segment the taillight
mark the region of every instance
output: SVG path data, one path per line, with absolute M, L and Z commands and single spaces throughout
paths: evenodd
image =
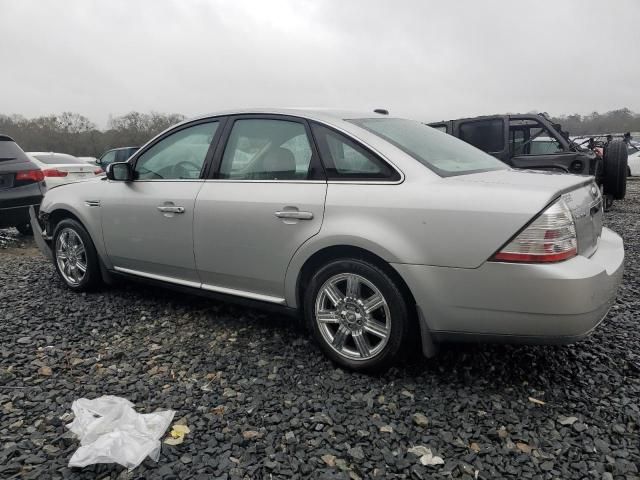
M 66 177 L 68 174 L 68 172 L 59 170 L 57 169 L 47 169 L 43 170 L 44 177 Z
M 102 168 L 98 168 L 96 169 L 95 169 L 93 173 L 95 174 L 93 175 L 100 175 L 104 173 L 103 169 Z
M 571 212 L 562 198 L 561 198 L 545 210 L 528 226 L 490 259 L 494 261 L 513 262 L 546 263 L 562 261 L 577 255 L 577 239 L 574 220 Z
M 44 180 L 44 175 L 42 171 L 38 169 L 39 170 L 28 170 L 16 172 L 15 177 L 15 182 L 40 182 Z

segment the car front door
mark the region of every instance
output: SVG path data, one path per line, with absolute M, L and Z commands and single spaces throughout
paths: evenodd
M 116 271 L 149 277 L 199 288 L 200 281 L 195 266 L 193 248 L 193 224 L 195 199 L 203 183 L 202 177 L 208 159 L 212 154 L 219 129 L 220 121 L 206 121 L 184 126 L 168 133 L 132 159 L 134 178 L 131 182 L 110 181 L 101 200 L 103 233 L 107 253 Z
M 284 303 L 284 280 L 287 267 L 296 250 L 307 240 L 319 232 L 323 219 L 327 184 L 306 122 L 296 118 L 277 116 L 241 116 L 230 119 L 225 132 L 226 142 L 216 153 L 216 167 L 211 179 L 205 182 L 196 200 L 194 227 L 194 246 L 196 263 L 203 289 L 277 303 Z

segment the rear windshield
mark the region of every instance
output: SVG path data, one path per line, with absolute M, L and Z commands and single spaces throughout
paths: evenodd
M 41 162 L 47 164 L 79 164 L 86 165 L 86 162 L 75 157 L 71 155 L 65 154 L 30 154 L 34 157 Z
M 459 139 L 416 121 L 391 118 L 373 118 L 348 120 L 393 144 L 438 174 L 444 177 L 492 170 L 509 169 L 504 163 Z
M 0 140 L 0 161 L 13 160 L 19 160 L 23 161 L 28 159 L 25 154 L 22 150 L 14 141 L 8 140 Z

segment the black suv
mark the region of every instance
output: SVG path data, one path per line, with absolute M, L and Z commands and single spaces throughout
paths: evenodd
M 594 176 L 598 185 L 602 186 L 604 194 L 609 204 L 615 199 L 623 199 L 626 193 L 627 159 L 627 148 L 621 139 L 614 139 L 604 146 L 604 155 L 573 142 L 559 124 L 553 122 L 543 114 L 517 114 L 515 115 L 494 115 L 460 119 L 431 123 L 430 126 L 459 138 L 492 155 L 514 168 L 543 170 Z
M 11 137 L 0 135 L 0 228 L 15 227 L 23 234 L 27 235 L 32 233 L 30 223 L 29 210 L 30 206 L 34 206 L 37 212 L 45 190 L 44 175 L 37 165 L 30 160 L 24 152 Z

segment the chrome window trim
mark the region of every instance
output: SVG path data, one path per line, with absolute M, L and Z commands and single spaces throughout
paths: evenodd
M 151 179 L 137 180 L 133 180 L 129 182 L 124 182 L 125 183 L 131 183 L 136 184 L 134 183 L 157 182 L 201 182 L 205 180 L 201 178 L 196 179 Z M 108 180 L 109 182 L 113 182 L 124 183 L 120 180 Z
M 328 182 L 325 180 L 262 180 L 240 179 L 205 179 L 204 182 L 221 183 L 280 183 L 303 184 L 325 184 Z
M 160 138 L 171 131 L 181 129 L 189 124 L 205 123 L 211 121 L 220 121 L 224 118 L 239 115 L 267 115 L 291 117 L 300 119 L 307 122 L 314 122 L 326 126 L 335 130 L 346 136 L 355 140 L 364 146 L 391 166 L 399 175 L 400 179 L 396 181 L 360 180 L 346 180 L 338 181 L 334 180 L 326 183 L 346 184 L 398 185 L 404 182 L 406 177 L 404 173 L 396 164 L 374 147 L 354 134 L 333 123 L 308 116 L 302 116 L 292 112 L 291 114 L 268 112 L 240 113 L 227 112 L 211 115 L 205 115 L 183 121 L 166 129 L 141 146 L 127 161 L 135 160 L 153 144 L 157 143 Z M 229 179 L 208 179 L 201 178 L 197 179 L 174 179 L 173 181 L 199 181 L 220 180 L 229 181 Z M 134 182 L 149 181 L 172 181 L 162 179 L 148 179 L 144 180 L 134 180 Z M 265 182 L 261 180 L 245 180 L 252 182 Z M 303 180 L 307 183 L 312 182 L 318 182 L 315 180 Z M 278 180 L 271 180 L 268 182 L 283 182 Z
M 234 289 L 180 279 L 177 278 L 115 266 L 114 267 L 115 271 L 128 274 L 165 282 L 209 291 L 261 301 L 283 305 L 287 302 L 284 298 L 267 295 L 241 290 Z

